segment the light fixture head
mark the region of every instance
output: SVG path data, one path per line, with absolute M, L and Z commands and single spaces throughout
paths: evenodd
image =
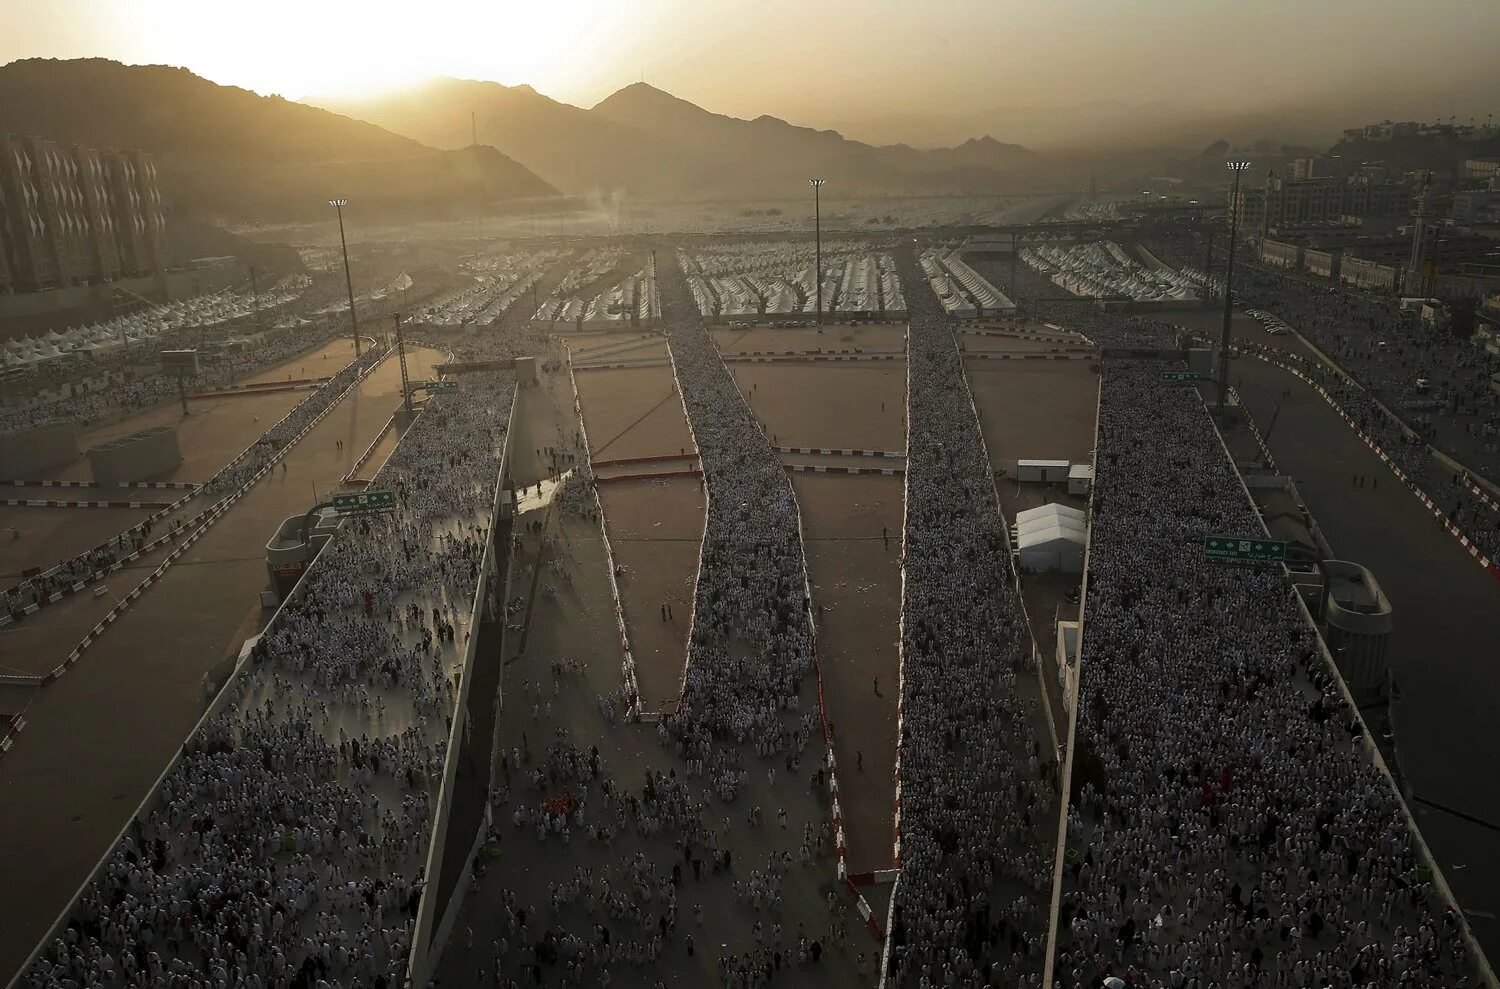
M 820 187 L 824 184 L 826 180 L 822 178 L 813 178 L 809 180 L 811 185 L 814 187 Z
M 330 199 L 328 201 L 329 205 L 339 208 L 341 208 L 348 205 L 348 199 Z
M 1233 171 L 1242 171 L 1250 168 L 1250 162 L 1243 160 L 1233 160 L 1226 163 L 1226 167 Z

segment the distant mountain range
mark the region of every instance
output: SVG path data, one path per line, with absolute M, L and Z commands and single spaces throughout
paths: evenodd
M 58 60 L 28 59 L 0 66 L 0 131 L 104 148 L 139 148 L 153 153 L 168 208 L 223 220 L 286 220 L 326 215 L 328 198 L 345 197 L 372 211 L 424 215 L 473 209 L 479 204 L 524 197 L 556 195 L 556 188 L 490 146 L 441 151 L 372 124 L 313 107 L 213 83 L 184 69 L 161 66 L 130 66 L 104 59 Z
M 309 98 L 310 104 L 365 120 L 434 147 L 457 148 L 471 144 L 471 113 L 481 142 L 493 144 L 564 191 L 572 194 L 619 193 L 654 199 L 729 199 L 778 198 L 805 195 L 808 177 L 823 176 L 841 194 L 1002 192 L 1045 178 L 1045 165 L 1030 150 L 984 137 L 950 148 L 924 151 L 903 145 L 876 146 L 846 139 L 836 131 L 800 127 L 768 115 L 749 120 L 713 113 L 644 83 L 628 85 L 588 110 L 551 99 L 526 86 L 441 78 L 398 93 L 375 98 Z

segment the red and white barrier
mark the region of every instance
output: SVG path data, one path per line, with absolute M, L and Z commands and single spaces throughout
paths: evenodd
M 840 466 L 816 465 L 784 464 L 785 469 L 796 472 L 804 472 L 853 475 L 898 476 L 906 474 L 903 468 L 864 468 Z
M 879 354 L 854 354 L 850 355 L 830 354 L 826 353 L 820 354 L 810 354 L 798 356 L 755 356 L 743 357 L 731 355 L 723 356 L 725 363 L 786 363 L 821 362 L 882 361 L 904 361 L 907 356 L 903 353 Z
M 1099 359 L 1099 355 L 1094 351 L 1080 352 L 1033 352 L 999 353 L 966 350 L 960 355 L 965 359 L 1004 361 L 1036 361 L 1040 360 L 1081 361 L 1093 361 Z
M 194 490 L 200 486 L 198 482 L 154 481 L 120 482 L 114 485 L 105 485 L 90 481 L 58 480 L 0 480 L 0 486 L 78 488 L 96 488 L 113 487 L 137 489 Z
M 40 500 L 16 499 L 0 499 L 0 506 L 11 507 L 68 508 L 168 508 L 174 503 L 160 502 L 116 501 L 92 501 Z
M 852 456 L 890 458 L 904 458 L 906 453 L 898 451 L 889 451 L 849 449 L 816 448 L 781 446 L 775 446 L 774 450 L 779 453 L 791 454 Z
M 23 716 L 18 714 L 6 716 L 6 723 L 0 725 L 0 760 L 13 747 L 15 738 L 25 726 L 27 722 Z
M 812 358 L 848 355 L 862 355 L 874 357 L 904 357 L 906 352 L 902 349 L 837 348 L 838 349 L 794 350 L 759 350 L 730 352 L 722 354 L 723 359 L 758 357 L 783 357 Z

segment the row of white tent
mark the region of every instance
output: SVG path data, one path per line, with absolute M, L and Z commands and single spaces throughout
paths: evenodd
M 812 313 L 818 309 L 817 260 L 813 244 L 775 242 L 759 244 L 710 245 L 693 253 L 679 252 L 680 260 L 701 313 L 707 316 Z M 823 251 L 822 303 L 825 311 L 860 312 L 904 312 L 906 304 L 892 256 L 864 243 L 839 242 Z
M 49 331 L 43 334 L 9 339 L 0 343 L 0 360 L 6 368 L 45 363 L 71 355 L 85 355 L 111 351 L 132 344 L 145 344 L 170 331 L 215 327 L 250 315 L 258 310 L 264 312 L 281 308 L 296 300 L 309 283 L 305 276 L 293 276 L 280 282 L 257 297 L 251 293 L 240 294 L 228 289 L 180 300 L 102 322 Z
M 1013 302 L 963 260 L 957 248 L 936 247 L 925 250 L 919 259 L 919 263 L 946 312 L 959 317 L 976 315 L 981 309 L 986 312 L 1009 312 L 1016 308 Z
M 1053 283 L 1077 295 L 1089 297 L 1122 296 L 1137 302 L 1150 303 L 1184 302 L 1199 299 L 1197 287 L 1186 275 L 1170 269 L 1150 269 L 1134 260 L 1113 241 L 1072 244 L 1068 246 L 1050 245 L 1022 248 L 1021 257 L 1031 267 L 1050 278 Z

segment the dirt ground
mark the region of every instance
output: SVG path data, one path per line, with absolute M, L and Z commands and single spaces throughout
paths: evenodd
M 637 678 L 645 710 L 657 710 L 674 705 L 680 693 L 706 507 L 702 484 L 696 477 L 603 484 L 599 490 L 617 566 L 625 568 L 618 582 L 637 670 Z M 662 605 L 669 605 L 671 618 L 663 616 Z
M 670 366 L 640 368 L 576 371 L 575 375 L 591 447 L 590 454 L 595 460 L 618 459 L 675 454 L 694 449 Z
M 905 451 L 905 365 L 900 360 L 875 364 L 842 363 L 808 364 L 733 364 L 729 366 L 740 388 L 775 445 Z
M 1072 462 L 1092 463 L 1099 376 L 1083 361 L 1001 363 L 978 360 L 966 362 L 967 374 L 993 468 L 1014 477 L 1017 459 L 1066 459 Z
M 845 824 L 847 861 L 851 873 L 892 867 L 897 706 L 899 698 L 899 618 L 901 606 L 901 553 L 904 493 L 902 477 L 798 474 L 792 475 L 802 517 L 804 544 L 816 613 L 827 716 L 833 725 Z

